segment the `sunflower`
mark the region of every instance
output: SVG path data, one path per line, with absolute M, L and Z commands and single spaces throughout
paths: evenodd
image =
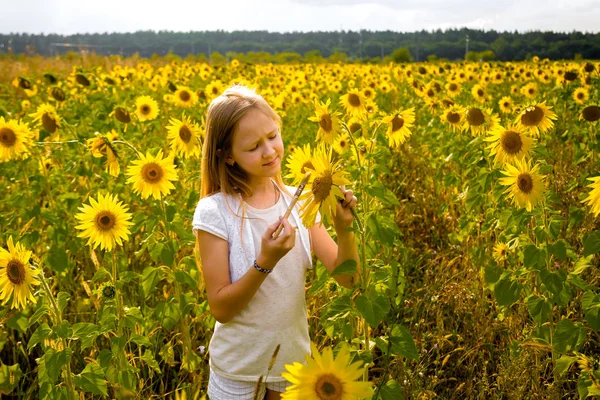
M 544 133 L 553 127 L 553 120 L 557 119 L 556 114 L 550 110 L 551 107 L 546 106 L 545 101 L 541 103 L 534 102 L 528 105 L 520 112 L 516 119 L 518 126 L 526 129 L 530 134 L 537 135 Z
M 204 91 L 208 100 L 211 100 L 217 97 L 222 93 L 223 89 L 223 83 L 219 80 L 213 80 L 215 81 L 211 81 L 205 88 Z
M 290 172 L 286 177 L 293 180 L 292 184 L 295 185 L 300 183 L 306 172 L 307 168 L 312 170 L 314 167 L 312 163 L 312 153 L 311 149 L 310 144 L 306 143 L 303 148 L 299 146 L 292 151 L 290 159 L 286 165 Z
M 352 145 L 349 137 L 348 134 L 340 134 L 335 140 L 332 146 L 334 150 L 337 154 L 343 154 L 349 150 L 351 146 Z
M 198 100 L 198 95 L 193 91 L 189 88 L 184 86 L 179 86 L 175 92 L 174 97 L 178 105 L 187 108 L 194 106 Z
M 29 116 L 34 118 L 32 122 L 38 122 L 38 126 L 39 125 L 43 126 L 49 133 L 55 133 L 60 126 L 60 120 L 57 113 L 55 109 L 52 105 L 46 103 L 41 105 L 37 108 L 35 113 L 29 114 Z
M 572 95 L 574 100 L 577 104 L 584 104 L 589 98 L 589 93 L 588 89 L 584 87 L 580 87 L 575 90 Z
M 461 130 L 465 120 L 464 121 L 465 115 L 464 110 L 462 107 L 454 105 L 450 107 L 445 110 L 441 117 L 441 122 L 448 124 L 451 128 L 454 133 Z
M 513 101 L 511 97 L 509 96 L 503 96 L 499 101 L 498 103 L 500 111 L 503 114 L 507 114 L 512 113 L 513 109 Z
M 465 109 L 464 118 L 463 131 L 470 130 L 472 135 L 482 135 L 496 128 L 499 123 L 499 118 L 489 109 L 482 109 L 475 107 L 468 107 Z
M 31 300 L 33 304 L 37 302 L 33 295 L 31 286 L 41 284 L 35 277 L 41 271 L 33 268 L 30 264 L 30 259 L 33 252 L 26 250 L 18 241 L 15 247 L 12 236 L 7 240 L 8 251 L 0 246 L 0 300 L 4 304 L 8 304 L 12 295 L 12 302 L 9 308 L 25 308 L 27 300 Z
M 309 190 L 298 199 L 305 201 L 300 210 L 303 224 L 307 227 L 311 227 L 315 224 L 317 213 L 319 210 L 322 216 L 321 223 L 324 219 L 331 220 L 332 216 L 336 214 L 338 199 L 343 199 L 343 193 L 338 186 L 352 183 L 344 177 L 346 173 L 338 170 L 338 162 L 331 163 L 332 152 L 322 147 L 314 152 L 312 159 L 313 168 L 306 167 L 313 172 L 308 186 Z
M 411 128 L 415 120 L 414 107 L 400 112 L 399 110 L 392 114 L 383 118 L 381 123 L 388 124 L 388 128 L 386 134 L 388 138 L 390 147 L 396 147 L 405 142 L 405 140 L 413 133 L 408 129 Z
M 114 115 L 116 119 L 122 123 L 127 124 L 131 121 L 131 119 L 129 111 L 123 107 L 117 106 L 110 115 Z
M 503 164 L 508 162 L 509 163 L 516 159 L 522 160 L 524 158 L 528 157 L 531 150 L 534 139 L 525 134 L 524 130 L 513 125 L 506 128 L 499 126 L 487 137 L 484 140 L 492 143 L 488 147 L 490 150 L 490 156 L 495 156 L 494 162 Z
M 340 96 L 340 101 L 346 110 L 347 114 L 351 116 L 361 117 L 366 112 L 365 107 L 365 100 L 363 94 L 359 90 L 355 89 L 351 89 L 347 94 Z
M 357 137 L 364 136 L 366 131 L 364 127 L 363 126 L 363 122 L 365 122 L 360 119 L 355 117 L 353 117 L 349 119 L 347 123 L 347 127 L 350 132 L 353 136 L 353 137 Z
M 139 120 L 144 121 L 148 121 L 153 120 L 158 117 L 159 112 L 158 105 L 156 101 L 152 97 L 143 95 L 145 96 L 140 96 L 135 99 L 136 112 Z
M 184 158 L 197 156 L 199 157 L 201 153 L 200 142 L 201 131 L 200 127 L 184 114 L 180 120 L 171 117 L 170 124 L 167 128 L 170 145 L 171 150 Z
M 522 95 L 529 99 L 531 99 L 535 98 L 538 93 L 537 83 L 536 85 L 534 82 L 530 82 L 521 88 L 520 91 Z
M 166 195 L 175 187 L 171 182 L 179 179 L 171 156 L 163 158 L 162 150 L 160 149 L 156 156 L 152 156 L 149 152 L 141 156 L 140 160 L 133 161 L 133 165 L 128 167 L 126 174 L 130 178 L 126 181 L 133 185 L 134 192 L 139 193 L 144 200 L 151 195 L 159 201 L 162 195 Z
M 509 252 L 509 248 L 507 244 L 502 242 L 499 242 L 494 245 L 493 252 L 493 257 L 496 262 L 500 264 L 504 262 L 507 258 L 508 252 Z
M 317 139 L 321 139 L 327 143 L 332 144 L 340 134 L 341 127 L 339 117 L 341 113 L 335 112 L 330 112 L 329 107 L 332 102 L 328 99 L 326 103 L 322 103 L 315 99 L 315 116 L 307 118 L 311 121 L 319 123 L 319 129 L 317 135 Z
M 26 158 L 29 153 L 29 148 L 32 143 L 33 134 L 26 123 L 15 120 L 6 120 L 0 116 L 0 162 L 5 161 L 9 161 L 13 159 L 17 159 Z
M 591 105 L 586 107 L 585 107 L 580 114 L 579 119 L 584 119 L 589 122 L 595 122 L 599 120 L 600 120 L 600 107 L 596 105 Z
M 117 152 L 111 142 L 119 138 L 116 130 L 112 130 L 105 135 L 97 135 L 97 137 L 88 139 L 86 144 L 95 158 L 99 158 L 106 157 L 107 159 L 105 165 L 105 171 L 116 178 L 120 173 L 120 165 L 119 165 Z
M 591 211 L 596 217 L 600 214 L 600 176 L 596 177 L 589 178 L 587 179 L 593 182 L 589 185 L 587 187 L 591 189 L 588 197 L 581 202 L 586 203 L 592 208 Z
M 447 93 L 451 98 L 455 98 L 456 97 L 461 93 L 462 89 L 462 87 L 460 83 L 456 81 L 449 81 L 445 86 Z
M 484 103 L 487 101 L 487 97 L 488 97 L 483 86 L 479 84 L 475 84 L 471 89 L 471 93 L 473 97 L 476 101 L 480 103 Z
M 321 354 L 313 343 L 311 344 L 312 356 L 306 356 L 306 365 L 297 362 L 285 365 L 287 372 L 282 372 L 282 376 L 292 383 L 281 396 L 282 400 L 350 400 L 370 398 L 373 392 L 370 382 L 357 381 L 362 374 L 362 360 L 350 364 L 350 354 L 346 347 L 342 347 L 335 358 L 331 349 L 326 347 Z
M 100 245 L 101 249 L 111 251 L 116 244 L 123 245 L 123 240 L 128 240 L 128 235 L 131 233 L 128 228 L 134 223 L 131 222 L 132 214 L 127 212 L 128 208 L 115 196 L 108 194 L 105 196 L 99 193 L 97 201 L 90 197 L 90 205 L 85 204 L 78 208 L 81 212 L 74 217 L 81 222 L 76 228 L 84 231 L 77 235 L 81 238 L 89 238 L 87 245 L 93 244 L 94 249 Z
M 508 187 L 505 191 L 519 207 L 525 207 L 527 211 L 531 211 L 543 197 L 545 189 L 543 182 L 545 176 L 539 174 L 537 164 L 533 168 L 528 161 L 515 159 L 513 164 L 505 164 L 505 170 L 501 171 L 506 177 L 500 178 L 500 184 Z

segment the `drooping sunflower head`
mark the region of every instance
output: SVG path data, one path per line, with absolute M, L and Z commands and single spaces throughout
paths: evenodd
M 506 128 L 499 125 L 495 130 L 490 133 L 492 134 L 484 139 L 484 140 L 492 143 L 488 147 L 490 150 L 490 156 L 495 156 L 495 163 L 502 163 L 511 162 L 516 159 L 521 160 L 529 156 L 534 140 L 534 139 L 526 134 L 525 130 L 515 125 L 511 125 Z
M 125 124 L 129 123 L 131 120 L 130 114 L 128 110 L 123 107 L 119 106 L 115 108 L 113 112 L 116 119 L 121 122 Z
M 506 163 L 502 172 L 506 176 L 500 179 L 501 184 L 508 187 L 505 191 L 518 207 L 524 207 L 530 212 L 543 198 L 545 190 L 543 182 L 545 177 L 539 173 L 539 165 L 531 166 L 530 161 L 516 159 L 511 163 Z
M 557 119 L 556 114 L 550 110 L 551 107 L 546 106 L 545 101 L 541 103 L 535 102 L 528 105 L 519 113 L 515 122 L 518 126 L 527 130 L 530 134 L 537 135 L 546 132 L 554 126 L 553 120 Z
M 171 117 L 170 124 L 167 128 L 168 137 L 170 144 L 171 150 L 185 158 L 192 157 L 199 157 L 201 153 L 200 140 L 201 130 L 197 124 L 184 114 L 180 120 Z
M 172 182 L 179 180 L 176 172 L 172 157 L 164 157 L 160 149 L 155 157 L 148 152 L 144 155 L 141 155 L 139 160 L 133 161 L 131 166 L 128 167 L 126 174 L 129 178 L 126 182 L 133 185 L 134 192 L 140 194 L 143 199 L 147 199 L 151 194 L 155 199 L 160 200 L 162 196 L 167 195 L 175 187 Z
M 153 120 L 158 117 L 159 111 L 158 104 L 152 97 L 143 95 L 145 96 L 140 96 L 135 99 L 136 111 L 137 116 L 140 121 L 148 121 Z
M 35 113 L 29 114 L 29 116 L 33 117 L 33 122 L 37 122 L 39 126 L 40 124 L 44 129 L 50 133 L 55 133 L 60 126 L 60 120 L 55 108 L 51 104 L 44 103 L 37 108 Z
M 105 195 L 99 194 L 97 200 L 90 198 L 90 205 L 86 204 L 79 208 L 80 212 L 74 216 L 81 222 L 75 228 L 83 231 L 77 235 L 82 238 L 88 238 L 87 245 L 93 245 L 94 249 L 99 246 L 104 250 L 111 251 L 117 244 L 122 246 L 124 240 L 128 240 L 130 232 L 129 228 L 133 223 L 131 222 L 132 214 L 128 213 L 128 207 L 118 200 L 116 196 L 109 194 Z
M 468 107 L 465 109 L 463 129 L 465 131 L 470 130 L 472 135 L 481 135 L 496 128 L 499 123 L 499 119 L 491 110 L 475 107 Z
M 315 99 L 315 116 L 309 118 L 309 120 L 319 123 L 319 129 L 317 135 L 318 139 L 321 139 L 327 143 L 332 144 L 339 134 L 341 127 L 339 117 L 340 113 L 329 111 L 330 102 L 329 98 L 325 104 Z
M 597 105 L 591 105 L 586 107 L 585 107 L 580 114 L 579 119 L 583 119 L 589 122 L 595 122 L 599 120 L 600 120 L 600 107 Z
M 25 247 L 19 243 L 14 246 L 12 236 L 7 240 L 8 250 L 0 247 L 0 300 L 5 304 L 9 303 L 12 297 L 10 308 L 25 308 L 29 299 L 33 303 L 37 303 L 33 295 L 31 285 L 40 285 L 40 282 L 34 277 L 39 274 L 40 270 L 33 268 L 30 262 L 32 252 L 25 249 Z

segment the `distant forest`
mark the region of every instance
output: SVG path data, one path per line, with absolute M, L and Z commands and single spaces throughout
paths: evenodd
M 230 59 L 241 53 L 252 55 L 259 60 L 261 55 L 288 53 L 290 62 L 297 58 L 326 58 L 341 54 L 348 60 L 376 61 L 388 58 L 398 48 L 407 48 L 414 61 L 422 61 L 434 58 L 453 60 L 464 59 L 467 52 L 493 52 L 493 59 L 506 61 L 527 59 L 537 54 L 540 58 L 559 59 L 600 59 L 600 33 L 583 33 L 575 31 L 568 33 L 534 31 L 521 33 L 474 30 L 464 28 L 458 29 L 411 32 L 377 31 L 301 32 L 281 33 L 262 31 L 203 31 L 199 32 L 141 31 L 130 33 L 77 34 L 67 36 L 51 34 L 0 34 L 0 55 L 8 53 L 52 56 L 70 51 L 87 51 L 99 54 L 117 54 L 128 56 L 136 53 L 145 58 L 155 55 L 161 56 L 171 53 L 184 57 L 188 55 L 203 57 L 226 57 Z

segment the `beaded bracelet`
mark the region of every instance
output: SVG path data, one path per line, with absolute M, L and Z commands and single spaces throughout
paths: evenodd
M 254 268 L 258 270 L 259 272 L 268 274 L 272 272 L 274 270 L 270 269 L 264 269 L 262 268 L 258 265 L 256 260 L 254 260 L 253 264 Z

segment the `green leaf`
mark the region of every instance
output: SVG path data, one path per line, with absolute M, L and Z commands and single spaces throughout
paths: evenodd
M 522 289 L 522 285 L 518 281 L 509 279 L 511 277 L 504 277 L 496 283 L 494 289 L 494 293 L 499 305 L 504 306 L 510 306 L 516 302 L 520 299 L 520 294 Z
M 563 281 L 561 277 L 558 273 L 554 273 L 549 271 L 544 267 L 540 272 L 540 277 L 547 289 L 553 295 L 553 299 L 559 296 L 563 288 Z
M 351 274 L 355 272 L 356 272 L 356 270 L 357 264 L 355 260 L 350 259 L 343 262 L 335 268 L 333 272 L 331 274 L 332 277 L 335 276 L 342 274 Z
M 43 316 L 49 313 L 49 308 L 47 304 L 42 304 L 29 319 L 29 327 L 30 327 L 35 323 Z
M 51 383 L 53 383 L 57 380 L 61 370 L 61 368 L 69 362 L 72 354 L 72 348 L 67 348 L 58 352 L 52 348 L 48 348 L 43 356 L 45 361 L 45 366 L 47 375 Z
M 61 291 L 61 292 L 58 293 L 57 298 L 57 303 L 60 310 L 62 312 L 67 304 L 69 299 L 71 297 L 69 293 Z
M 586 329 L 579 323 L 575 324 L 570 319 L 562 319 L 557 325 L 554 333 L 552 346 L 554 351 L 558 353 L 565 353 L 569 351 L 577 351 L 582 346 L 586 336 Z
M 163 243 L 156 243 L 156 244 L 152 250 L 150 251 L 150 255 L 152 259 L 154 262 L 158 262 L 160 256 L 164 245 Z
M 11 366 L 5 365 L 0 362 L 0 393 L 7 394 L 11 393 L 18 385 L 21 378 L 23 374 L 18 363 Z
M 196 290 L 198 287 L 197 283 L 191 276 L 187 271 L 183 270 L 180 269 L 175 272 L 175 277 L 176 281 L 182 284 L 187 284 L 192 289 Z
M 104 371 L 99 365 L 88 363 L 84 369 L 80 374 L 74 376 L 74 381 L 76 386 L 85 392 L 89 392 L 101 396 L 107 396 L 107 384 L 104 378 Z
M 44 323 L 39 325 L 30 338 L 27 347 L 28 352 L 39 343 L 48 338 L 52 331 L 48 324 Z
M 142 276 L 142 289 L 145 299 L 149 295 L 151 291 L 156 289 L 156 286 L 160 279 L 160 270 L 155 267 L 149 266 L 143 269 Z
M 390 340 L 392 344 L 391 351 L 395 354 L 400 355 L 406 358 L 413 360 L 418 360 L 418 350 L 410 333 L 403 327 L 398 325 L 394 327 Z
M 148 338 L 145 336 L 134 333 L 131 333 L 131 337 L 130 340 L 140 346 L 142 346 L 151 347 L 152 345 Z
M 548 316 L 551 311 L 551 306 L 544 298 L 532 295 L 527 299 L 527 304 L 530 314 L 536 323 L 540 325 L 544 323 L 548 320 Z
M 577 357 L 568 356 L 566 355 L 562 355 L 556 362 L 556 366 L 554 372 L 556 374 L 561 377 L 577 359 Z
M 59 273 L 63 272 L 67 270 L 69 265 L 69 260 L 64 246 L 53 246 L 50 250 L 47 259 L 47 263 L 52 271 Z
M 588 255 L 590 256 L 580 258 L 576 263 L 574 269 L 572 273 L 577 275 L 580 274 L 590 267 L 592 264 L 593 255 Z
M 595 231 L 590 233 L 585 240 L 584 244 L 584 248 L 583 255 L 584 257 L 598 253 L 600 250 L 600 231 Z
M 180 316 L 178 305 L 171 301 L 167 303 L 165 302 L 159 302 L 155 310 L 155 316 L 159 319 L 161 324 L 164 328 L 168 330 L 172 329 L 179 320 Z
M 155 370 L 155 372 L 160 373 L 161 371 L 158 363 L 153 356 L 152 352 L 150 349 L 146 349 L 146 350 L 143 355 L 142 358 L 151 368 Z
M 174 261 L 174 251 L 170 243 L 167 243 L 162 249 L 160 255 L 161 260 L 166 266 L 171 267 Z
M 597 331 L 600 330 L 600 295 L 596 295 L 590 291 L 586 291 L 582 298 L 582 307 L 584 310 L 584 315 L 585 319 L 592 328 Z
M 67 320 L 63 320 L 60 325 L 57 325 L 52 327 L 52 331 L 60 338 L 67 339 L 71 337 L 73 332 L 72 328 L 70 324 Z
M 76 339 L 77 338 L 81 340 L 81 349 L 83 350 L 92 346 L 97 336 L 101 333 L 98 325 L 91 323 L 81 322 L 73 325 L 73 338 Z
M 560 240 L 555 243 L 548 246 L 550 251 L 557 259 L 561 260 L 565 260 L 567 257 L 567 251 L 566 244 L 564 240 Z
M 395 380 L 391 379 L 385 385 L 381 387 L 379 394 L 382 400 L 404 400 L 405 397 L 401 387 Z
M 500 278 L 502 274 L 503 270 L 502 268 L 494 264 L 489 264 L 484 267 L 484 279 L 487 286 L 492 290 L 494 286 Z
M 535 245 L 528 245 L 524 250 L 524 256 L 523 263 L 526 268 L 535 270 L 539 269 L 539 265 L 543 265 L 544 261 L 544 256 L 542 251 L 538 249 Z
M 175 216 L 178 208 L 173 205 L 168 205 L 166 208 L 166 218 L 168 222 L 172 222 Z
M 361 295 L 356 298 L 355 303 L 357 309 L 371 327 L 374 328 L 381 322 L 389 310 L 389 303 L 387 298 L 381 295 L 375 295 L 375 299 L 370 299 L 363 295 Z
M 94 282 L 106 280 L 110 280 L 111 278 L 111 274 L 105 268 L 101 268 L 97 271 L 96 271 L 92 279 L 92 282 Z
M 144 318 L 141 312 L 139 307 L 130 307 L 124 312 L 125 321 L 124 325 L 134 330 L 136 324 L 140 325 L 144 325 Z

